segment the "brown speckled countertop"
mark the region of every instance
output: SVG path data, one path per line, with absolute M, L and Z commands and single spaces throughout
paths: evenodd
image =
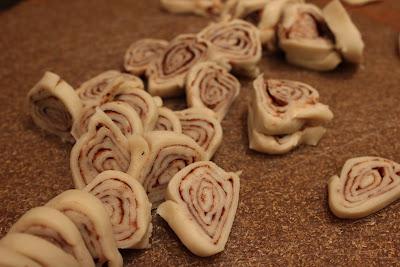
M 175 235 L 160 217 L 153 216 L 154 227 L 151 250 L 123 252 L 125 266 L 166 266 L 211 264 L 216 265 L 308 265 L 312 266 L 331 265 L 399 265 L 400 253 L 400 201 L 396 202 L 378 213 L 357 221 L 335 219 L 327 207 L 327 179 L 340 171 L 347 158 L 364 155 L 378 155 L 400 162 L 400 62 L 396 46 L 398 23 L 390 26 L 400 14 L 400 0 L 386 0 L 382 3 L 350 9 L 355 22 L 360 29 L 366 44 L 365 63 L 358 69 L 346 64 L 331 73 L 318 73 L 289 66 L 278 56 L 264 56 L 261 66 L 268 77 L 299 80 L 311 84 L 319 90 L 322 102 L 330 105 L 336 117 L 328 126 L 328 132 L 317 147 L 302 147 L 284 156 L 269 156 L 250 151 L 247 146 L 246 121 L 246 102 L 248 98 L 249 82 L 244 80 L 240 98 L 234 105 L 223 123 L 224 139 L 214 161 L 228 171 L 244 170 L 241 180 L 240 202 L 235 222 L 225 252 L 209 258 L 196 257 L 183 247 Z M 0 13 L 0 236 L 4 235 L 12 223 L 28 209 L 43 204 L 62 191 L 72 187 L 69 166 L 70 145 L 61 143 L 58 138 L 41 133 L 26 114 L 24 107 L 25 95 L 47 69 L 53 71 L 75 86 L 105 69 L 121 69 L 123 53 L 131 42 L 144 37 L 156 37 L 170 39 L 179 33 L 196 31 L 208 23 L 206 19 L 193 16 L 176 16 L 161 12 L 157 0 L 120 0 L 116 1 L 94 0 L 73 0 L 67 1 L 34 0 L 26 1 Z M 389 17 L 382 17 L 382 24 L 377 23 L 374 8 L 381 15 L 385 7 Z M 183 100 L 171 100 L 168 105 L 183 107 Z

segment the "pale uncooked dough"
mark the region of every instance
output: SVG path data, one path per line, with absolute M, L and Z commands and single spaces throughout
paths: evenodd
M 175 112 L 168 108 L 164 107 L 160 107 L 158 110 L 159 117 L 158 117 L 154 130 L 159 131 L 172 131 L 178 133 L 182 133 L 182 127 L 179 119 L 175 113 Z
M 35 259 L 32 259 L 5 246 L 0 244 L 0 266 L 7 267 L 43 267 L 38 263 L 33 260 Z

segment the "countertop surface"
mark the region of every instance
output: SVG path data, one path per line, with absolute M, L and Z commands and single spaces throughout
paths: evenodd
M 246 129 L 246 110 L 251 81 L 243 79 L 241 94 L 223 122 L 224 136 L 223 142 L 213 161 L 228 171 L 242 170 L 239 208 L 225 251 L 210 258 L 197 258 L 185 248 L 163 220 L 157 215 L 153 215 L 154 226 L 151 249 L 122 252 L 126 266 L 181 266 L 210 264 L 227 266 L 264 265 L 307 265 L 311 266 L 364 265 L 398 265 L 400 257 L 400 201 L 396 202 L 379 212 L 360 220 L 342 220 L 332 216 L 327 203 L 327 181 L 330 176 L 339 173 L 344 162 L 351 157 L 373 155 L 385 157 L 400 162 L 400 60 L 396 43 L 400 26 L 400 0 L 386 0 L 368 6 L 348 8 L 366 43 L 364 63 L 359 67 L 343 64 L 335 71 L 324 73 L 310 71 L 288 65 L 280 55 L 264 55 L 260 65 L 267 77 L 291 79 L 308 83 L 318 89 L 322 102 L 330 106 L 335 116 L 334 120 L 327 125 L 328 131 L 317 147 L 303 146 L 283 156 L 269 156 L 249 150 Z M 14 221 L 30 208 L 41 205 L 64 190 L 72 188 L 69 160 L 71 145 L 62 143 L 58 138 L 43 133 L 33 124 L 24 107 L 26 94 L 47 69 L 57 73 L 74 86 L 107 69 L 121 69 L 124 52 L 131 42 L 146 37 L 171 39 L 178 34 L 196 32 L 207 24 L 208 20 L 202 17 L 173 15 L 162 11 L 157 0 L 105 0 L 35 1 L 25 1 L 0 12 L 0 188 L 0 236 L 4 235 Z M 170 107 L 184 108 L 184 98 L 165 101 Z M 313 1 L 320 5 L 329 1 Z

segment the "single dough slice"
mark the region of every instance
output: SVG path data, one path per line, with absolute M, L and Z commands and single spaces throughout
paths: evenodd
M 82 266 L 94 267 L 95 265 L 91 256 L 87 249 L 78 229 L 71 220 L 58 210 L 47 207 L 38 207 L 30 210 L 26 213 L 13 225 L 9 231 L 9 233 L 24 233 L 36 236 L 52 243 L 67 253 L 72 255 L 78 262 Z
M 122 267 L 123 263 L 122 257 L 118 251 L 113 235 L 112 228 L 109 217 L 101 201 L 89 193 L 78 190 L 67 190 L 49 201 L 46 206 L 56 209 L 64 213 L 76 226 L 78 228 L 85 243 L 92 256 L 95 260 L 97 266 L 104 266 L 105 263 L 110 267 Z
M 181 14 L 182 13 L 191 13 L 203 16 L 219 15 L 221 13 L 225 0 L 160 0 L 161 5 L 165 8 L 168 12 Z
M 340 177 L 335 175 L 331 177 L 328 183 L 329 195 L 329 205 L 331 210 L 337 217 L 344 218 L 361 218 L 367 216 L 384 208 L 394 201 L 400 198 L 400 164 L 384 158 L 376 157 L 360 157 L 349 159 L 344 165 Z
M 333 0 L 323 8 L 323 15 L 328 26 L 333 33 L 335 37 L 336 48 L 340 51 L 343 56 L 347 61 L 355 63 L 361 63 L 363 55 L 364 45 L 361 35 L 359 31 L 351 20 L 349 15 L 344 8 L 339 0 Z
M 166 201 L 159 206 L 157 213 L 164 219 L 165 219 L 183 243 L 190 251 L 199 256 L 210 256 L 223 251 L 231 230 L 238 204 L 239 197 L 240 181 L 238 174 L 230 172 L 226 172 L 211 161 L 203 161 L 194 163 L 186 167 L 176 174 L 169 184 L 166 193 Z
M 27 96 L 29 111 L 35 124 L 44 130 L 60 137 L 63 141 L 74 142 L 76 140 L 72 137 L 70 132 L 74 121 L 79 118 L 82 107 L 82 103 L 72 87 L 60 78 L 58 75 L 51 72 L 46 72 L 39 82 L 30 90 Z
M 90 120 L 87 133 L 82 136 L 77 142 L 72 149 L 70 159 L 71 170 L 74 182 L 76 188 L 80 189 L 84 187 L 94 179 L 101 172 L 107 170 L 115 170 L 127 172 L 133 175 L 137 174 L 144 163 L 144 152 L 141 147 L 135 147 L 132 137 L 126 138 L 115 123 L 101 110 L 97 109 L 95 113 Z
M 5 245 L 0 245 L 0 266 L 5 267 L 41 267 L 41 265 L 37 262 L 36 262 L 32 259 L 24 255 L 4 246 Z
M 124 59 L 124 66 L 125 70 L 135 75 L 141 75 L 145 73 L 149 66 L 151 62 L 161 55 L 165 48 L 167 47 L 168 43 L 167 41 L 158 39 L 141 39 L 131 44 L 125 54 Z
M 176 96 L 182 94 L 187 74 L 191 67 L 197 63 L 207 60 L 212 57 L 210 46 L 210 43 L 200 38 L 193 34 L 182 34 L 173 39 L 158 59 L 151 64 L 146 74 L 148 78 L 148 90 L 150 94 L 165 97 Z
M 249 109 L 248 118 L 248 128 L 249 146 L 250 148 L 259 152 L 271 154 L 283 154 L 288 152 L 292 150 L 302 144 L 316 146 L 327 130 L 323 127 L 319 126 L 313 127 L 306 127 L 305 129 L 297 131 L 291 134 L 270 136 L 257 131 L 254 126 L 254 118 L 253 113 L 251 109 Z
M 302 129 L 305 125 L 326 123 L 333 118 L 333 114 L 327 105 L 319 103 L 319 95 L 318 91 L 309 85 L 300 82 L 287 80 L 275 80 L 273 79 L 265 80 L 262 74 L 253 82 L 253 87 L 251 104 L 249 108 L 254 114 L 254 129 L 266 135 L 280 135 L 291 134 Z
M 341 0 L 347 4 L 351 5 L 355 5 L 358 6 L 367 4 L 380 1 L 382 0 Z
M 333 51 L 324 57 L 322 57 L 322 56 L 316 59 L 311 59 L 303 56 L 302 54 L 298 53 L 286 53 L 286 60 L 290 63 L 297 66 L 317 71 L 329 71 L 336 68 L 340 63 L 341 63 L 342 59 L 339 54 L 335 51 Z
M 194 162 L 204 160 L 205 156 L 204 152 L 199 145 L 188 136 L 168 131 L 152 131 L 144 135 L 144 138 L 137 136 L 137 143 L 141 142 L 148 145 L 149 151 L 146 163 L 138 179 L 142 184 L 148 196 L 154 207 L 158 206 L 159 202 L 164 199 L 164 192 L 171 178 L 180 170 L 186 166 Z
M 252 77 L 256 76 L 259 72 L 257 65 L 262 56 L 262 51 L 259 31 L 255 26 L 248 22 L 238 19 L 230 21 L 225 21 L 217 23 L 212 23 L 200 32 L 199 36 L 209 41 L 213 45 L 215 52 L 215 56 L 218 60 L 225 61 L 232 65 L 234 71 Z
M 41 266 L 74 267 L 80 267 L 79 263 L 74 259 L 74 257 L 64 251 L 55 245 L 46 240 L 33 235 L 22 233 L 11 233 L 8 234 L 0 240 L 0 245 L 8 248 L 11 250 L 28 258 Z M 30 265 L 27 266 L 31 267 Z
M 114 237 L 119 248 L 149 248 L 149 239 L 152 227 L 151 222 L 151 204 L 142 185 L 133 177 L 123 172 L 110 170 L 101 173 L 91 182 L 86 186 L 83 190 L 92 194 L 101 200 L 110 218 L 113 229 Z
M 189 73 L 186 83 L 186 98 L 189 107 L 198 107 L 209 108 L 215 112 L 219 121 L 222 121 L 233 102 L 239 94 L 241 86 L 240 83 L 235 76 L 231 75 L 225 68 L 213 62 L 203 62 L 205 63 L 200 63 L 194 66 Z
M 249 15 L 256 12 L 261 12 L 264 7 L 269 0 L 236 0 L 232 1 L 227 1 L 227 2 L 224 6 L 224 8 L 221 15 L 222 20 L 237 19 L 244 18 Z
M 182 133 L 182 129 L 180 121 L 178 117 L 175 113 L 174 111 L 165 107 L 160 107 L 158 110 L 159 115 L 158 119 L 154 128 L 154 130 L 159 131 L 172 131 L 178 133 Z
M 210 160 L 222 142 L 223 132 L 220 122 L 216 118 L 214 112 L 206 108 L 191 108 L 175 112 L 179 119 L 181 123 L 182 127 L 182 133 L 188 136 L 194 140 L 205 152 L 205 160 Z

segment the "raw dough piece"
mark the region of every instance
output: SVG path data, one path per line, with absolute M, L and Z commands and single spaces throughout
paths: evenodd
M 158 110 L 159 116 L 155 128 L 154 126 L 154 130 L 161 131 L 172 131 L 178 133 L 182 133 L 182 129 L 180 121 L 176 114 L 172 110 L 165 107 L 160 107 Z
M 9 233 L 23 233 L 33 235 L 46 240 L 50 242 L 75 258 L 81 266 L 94 267 L 95 265 L 91 256 L 91 255 L 87 249 L 78 229 L 70 219 L 58 210 L 47 207 L 38 207 L 30 210 L 26 213 L 13 225 L 9 231 Z
M 205 160 L 210 160 L 220 145 L 222 141 L 223 133 L 222 128 L 220 122 L 216 118 L 216 116 L 214 112 L 206 108 L 191 108 L 175 112 L 179 119 L 181 123 L 182 127 L 182 133 L 188 136 L 194 140 L 205 152 Z
M 339 0 L 333 0 L 323 8 L 323 15 L 326 22 L 335 37 L 335 41 L 336 47 L 341 53 L 346 60 L 353 63 L 361 63 L 363 55 L 364 45 L 359 31 L 351 20 L 351 19 Z
M 168 12 L 175 13 L 191 13 L 204 16 L 217 15 L 221 13 L 225 0 L 160 0 L 161 4 Z
M 104 266 L 105 263 L 110 267 L 122 267 L 123 263 L 123 259 L 118 250 L 113 235 L 112 228 L 109 217 L 101 201 L 89 193 L 78 190 L 67 190 L 49 201 L 46 206 L 56 209 L 64 213 L 76 226 L 78 228 L 85 243 L 92 256 L 95 260 L 97 266 Z
M 58 75 L 51 72 L 46 72 L 42 78 L 29 92 L 27 98 L 29 111 L 35 124 L 44 130 L 60 137 L 63 141 L 74 142 L 76 140 L 72 137 L 70 132 L 74 121 L 78 119 L 82 108 L 82 103 L 72 87 L 60 78 Z
M 148 78 L 148 90 L 150 94 L 165 97 L 176 96 L 182 94 L 187 74 L 191 67 L 200 62 L 207 60 L 212 56 L 210 48 L 210 43 L 200 38 L 193 34 L 182 34 L 173 39 L 159 58 L 151 64 L 146 74 Z
M 238 174 L 225 171 L 212 162 L 203 161 L 194 163 L 186 167 L 175 175 L 168 185 L 166 196 L 167 201 L 161 204 L 157 210 L 158 214 L 165 219 L 183 243 L 190 251 L 199 256 L 210 256 L 223 251 L 231 230 L 238 204 L 240 184 L 240 179 Z
M 72 149 L 70 159 L 71 170 L 74 182 L 76 188 L 81 189 L 93 180 L 101 172 L 107 170 L 114 170 L 126 172 L 135 177 L 144 163 L 144 159 L 142 147 L 136 147 L 131 136 L 126 138 L 115 123 L 101 110 L 97 109 L 95 113 L 90 120 L 87 133 L 82 136 L 77 142 Z
M 55 245 L 46 240 L 33 235 L 21 233 L 11 233 L 8 234 L 0 240 L 0 246 L 8 248 L 19 254 L 23 255 L 41 266 L 45 267 L 49 266 L 66 267 L 81 267 L 74 257 L 64 251 Z
M 329 205 L 331 210 L 337 217 L 344 218 L 361 218 L 369 215 L 387 206 L 394 201 L 400 198 L 400 164 L 380 157 L 361 157 L 350 159 L 344 164 L 340 177 L 336 175 L 330 178 L 328 183 L 329 195 Z
M 141 75 L 145 73 L 149 66 L 152 61 L 153 61 L 163 53 L 164 49 L 168 46 L 168 42 L 164 40 L 156 39 L 142 39 L 133 43 L 132 43 L 126 52 L 124 58 L 124 66 L 125 70 L 135 75 Z
M 261 12 L 264 7 L 269 0 L 234 0 L 232 1 L 227 1 L 222 12 L 221 16 L 222 20 L 236 19 L 240 18 L 244 18 L 250 14 L 257 12 Z
M 248 22 L 238 19 L 230 21 L 225 21 L 217 23 L 212 23 L 200 32 L 199 36 L 209 41 L 213 45 L 215 52 L 215 57 L 219 60 L 224 62 L 225 61 L 231 65 L 232 65 L 234 71 L 252 77 L 256 76 L 259 72 L 257 65 L 261 58 L 262 52 L 259 31 L 255 26 Z
M 83 190 L 92 194 L 101 200 L 110 218 L 116 243 L 119 248 L 149 248 L 149 238 L 151 234 L 152 227 L 151 222 L 151 204 L 142 185 L 133 177 L 123 172 L 109 170 L 101 173 L 84 188 Z
M 41 267 L 41 265 L 30 258 L 23 255 L 24 254 L 18 253 L 16 252 L 11 249 L 4 246 L 5 245 L 0 245 L 0 266 L 5 267 Z
M 357 6 L 364 5 L 370 3 L 377 2 L 381 0 L 341 0 L 347 4 L 352 5 L 359 5 Z
M 306 84 L 300 82 L 287 80 L 275 80 L 273 79 L 265 80 L 262 74 L 253 82 L 253 88 L 250 108 L 254 113 L 254 126 L 256 130 L 266 135 L 280 135 L 291 134 L 301 129 L 306 125 L 312 125 L 326 123 L 332 119 L 333 115 L 328 106 L 323 104 L 319 103 L 319 94 L 316 89 Z
M 205 63 L 200 63 L 194 66 L 189 73 L 186 83 L 186 98 L 189 107 L 204 107 L 213 110 L 216 114 L 219 121 L 222 121 L 234 100 L 236 99 L 239 94 L 241 86 L 240 83 L 235 76 L 231 75 L 225 68 L 213 62 L 203 62 Z

